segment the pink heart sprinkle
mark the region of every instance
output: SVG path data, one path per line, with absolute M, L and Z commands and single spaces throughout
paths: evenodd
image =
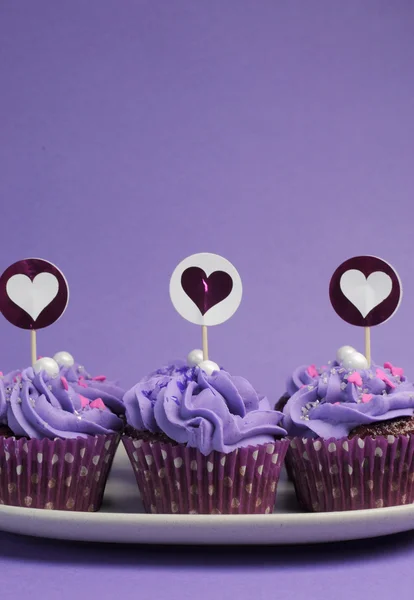
M 1 370 L 0 372 L 0 376 L 2 377 L 3 376 L 3 372 Z
M 82 381 L 80 380 L 79 379 L 78 384 L 80 387 L 87 388 L 88 386 Z
M 80 396 L 81 404 L 82 408 L 84 408 L 89 405 L 89 399 L 81 395 Z
M 63 376 L 59 379 L 61 379 L 61 382 L 65 390 L 68 390 L 69 388 L 68 383 L 65 377 Z
M 362 403 L 368 403 L 372 398 L 373 397 L 372 394 L 362 394 L 362 395 L 361 399 Z
M 338 402 L 334 402 L 336 403 L 333 403 L 333 405 L 339 405 L 342 403 Z
M 106 407 L 101 398 L 98 398 L 91 402 L 90 405 L 91 408 L 97 408 L 102 410 L 106 410 Z
M 388 368 L 391 372 L 393 376 L 398 377 L 396 376 L 402 377 L 404 373 L 404 371 L 403 369 L 398 367 L 394 367 L 390 362 L 386 362 L 385 364 L 384 362 L 384 368 Z
M 314 378 L 318 376 L 318 372 L 315 366 L 316 365 L 310 365 L 307 369 L 307 371 L 310 377 Z
M 106 380 L 106 376 L 100 375 L 98 376 L 96 376 L 91 379 L 95 381 L 100 381 L 102 382 Z
M 357 372 L 353 372 L 348 378 L 348 382 L 353 383 L 357 384 L 356 385 L 361 387 L 363 383 L 362 380 L 361 375 Z
M 387 385 L 392 388 L 395 388 L 396 386 L 387 376 L 381 369 L 377 368 L 376 370 L 376 374 L 378 378 L 382 380 Z

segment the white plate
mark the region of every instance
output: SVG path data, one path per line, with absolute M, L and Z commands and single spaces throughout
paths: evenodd
M 414 504 L 397 507 L 368 510 L 327 513 L 304 513 L 299 511 L 292 485 L 284 479 L 279 484 L 276 512 L 271 515 L 146 515 L 137 494 L 137 488 L 132 470 L 123 447 L 120 445 L 106 490 L 103 507 L 99 513 L 87 513 L 64 511 L 56 511 L 0 506 L 0 529 L 15 533 L 49 538 L 98 542 L 165 544 L 296 544 L 337 541 L 380 536 L 414 529 Z

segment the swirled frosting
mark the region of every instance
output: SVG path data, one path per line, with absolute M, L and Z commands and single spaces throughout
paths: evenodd
M 328 367 L 323 367 L 319 370 L 313 365 L 305 366 L 307 365 L 303 365 L 296 368 L 288 379 L 286 385 L 286 395 L 292 396 L 300 389 L 304 386 L 311 384 L 315 378 L 319 376 Z
M 163 433 L 173 440 L 196 448 L 206 456 L 213 450 L 228 453 L 239 447 L 262 444 L 285 435 L 286 431 L 279 425 L 283 413 L 271 410 L 268 399 L 259 395 L 245 378 L 230 375 L 223 370 L 217 371 L 208 377 L 199 367 L 190 367 L 175 364 L 159 370 L 144 378 L 125 394 L 124 399 L 126 410 L 127 423 L 137 430 L 145 430 L 154 433 Z
M 317 437 L 328 438 L 333 437 L 338 439 L 348 435 L 356 427 L 414 414 L 414 385 L 405 378 L 402 369 L 395 367 L 390 363 L 385 363 L 383 368 L 373 365 L 367 370 L 349 371 L 339 364 L 335 363 L 330 369 L 323 371 L 308 384 L 296 391 L 291 397 L 284 408 L 284 424 L 290 436 Z
M 82 395 L 91 400 L 100 398 L 108 408 L 116 414 L 122 416 L 125 412 L 125 407 L 122 400 L 125 390 L 119 386 L 118 382 L 110 381 L 102 375 L 92 377 L 83 366 L 75 362 L 72 367 L 60 367 L 60 375 L 66 378 L 66 379 L 77 393 Z
M 31 367 L 24 370 L 18 380 L 11 389 L 0 380 L 0 418 L 12 431 L 17 436 L 21 436 L 40 439 L 45 438 L 69 438 L 86 437 L 90 435 L 106 434 L 122 430 L 122 420 L 106 407 L 104 403 L 98 399 L 92 401 L 75 391 L 68 383 L 64 377 L 50 378 L 45 372 L 35 373 Z

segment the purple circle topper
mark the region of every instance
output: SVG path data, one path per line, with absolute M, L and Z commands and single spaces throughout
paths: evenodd
M 29 258 L 14 263 L 5 270 L 0 279 L 0 309 L 4 317 L 12 324 L 22 329 L 35 330 L 47 327 L 59 319 L 67 307 L 69 296 L 68 284 L 62 272 L 53 264 L 43 259 Z
M 400 279 L 397 273 L 390 264 L 375 256 L 358 256 L 347 260 L 338 267 L 331 278 L 329 289 L 330 300 L 335 311 L 345 321 L 356 326 L 371 327 L 387 321 L 397 310 L 402 297 L 402 287 Z

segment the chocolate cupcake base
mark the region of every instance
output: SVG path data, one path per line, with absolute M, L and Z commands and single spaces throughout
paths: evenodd
M 324 440 L 320 438 L 314 439 L 296 438 L 292 439 L 286 457 L 289 472 L 293 480 L 298 500 L 303 509 L 316 512 L 352 510 L 386 507 L 414 503 L 414 434 L 397 436 L 359 437 Z
M 124 436 L 123 441 L 134 470 L 141 497 L 146 511 L 150 513 L 193 514 L 249 514 L 271 513 L 275 504 L 277 484 L 289 442 L 285 440 L 280 440 L 254 447 L 239 448 L 228 454 L 213 452 L 206 456 L 194 448 L 190 448 L 180 444 L 162 441 Z
M 46 509 L 81 511 L 96 511 L 100 508 L 107 479 L 120 438 L 119 433 L 66 440 L 60 439 L 53 440 L 45 439 L 41 440 L 9 437 L 0 437 L 0 504 L 22 507 Z

